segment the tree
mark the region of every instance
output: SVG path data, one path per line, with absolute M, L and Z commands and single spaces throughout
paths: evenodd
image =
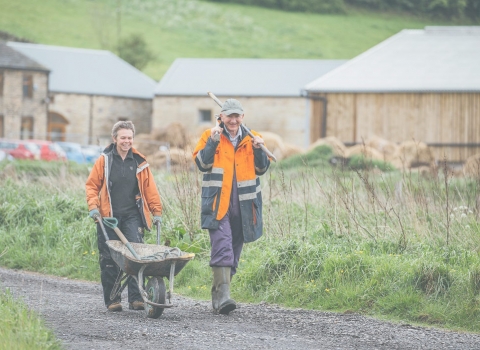
M 144 38 L 140 33 L 134 33 L 120 40 L 118 49 L 120 57 L 138 69 L 141 70 L 150 62 L 155 58 L 154 54 L 150 50 Z

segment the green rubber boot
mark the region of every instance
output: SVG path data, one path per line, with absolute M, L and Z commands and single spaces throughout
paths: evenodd
M 228 315 L 232 311 L 236 309 L 236 302 L 230 298 L 230 278 L 231 267 L 212 267 L 213 274 L 212 297 L 212 305 L 214 310 L 218 313 Z

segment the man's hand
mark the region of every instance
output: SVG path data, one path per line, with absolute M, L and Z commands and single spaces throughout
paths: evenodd
M 159 224 L 157 225 L 160 225 L 162 221 L 162 217 L 160 216 L 153 216 L 153 224 L 155 225 Z
M 100 213 L 98 209 L 93 209 L 89 211 L 89 215 L 95 222 L 99 216 L 100 218 Z
M 252 144 L 254 148 L 258 148 L 257 149 L 261 147 L 260 145 L 264 144 L 264 140 L 260 137 L 258 136 L 254 136 L 252 140 Z
M 211 129 L 211 138 L 212 140 L 217 142 L 220 138 L 221 133 L 222 135 L 223 130 L 224 129 L 219 126 L 218 125 Z

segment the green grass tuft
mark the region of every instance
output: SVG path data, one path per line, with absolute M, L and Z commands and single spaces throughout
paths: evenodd
M 37 314 L 29 310 L 22 301 L 15 300 L 8 289 L 5 291 L 0 291 L 0 324 L 0 349 L 5 350 L 16 349 L 20 350 L 39 349 L 53 350 L 62 348 L 60 342 L 57 341 L 52 331 L 46 328 L 43 322 Z

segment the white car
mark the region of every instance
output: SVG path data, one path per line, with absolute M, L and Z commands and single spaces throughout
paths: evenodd
M 2 150 L 0 150 L 0 162 L 5 160 L 12 161 L 14 160 L 14 157 L 13 157 L 4 151 Z

